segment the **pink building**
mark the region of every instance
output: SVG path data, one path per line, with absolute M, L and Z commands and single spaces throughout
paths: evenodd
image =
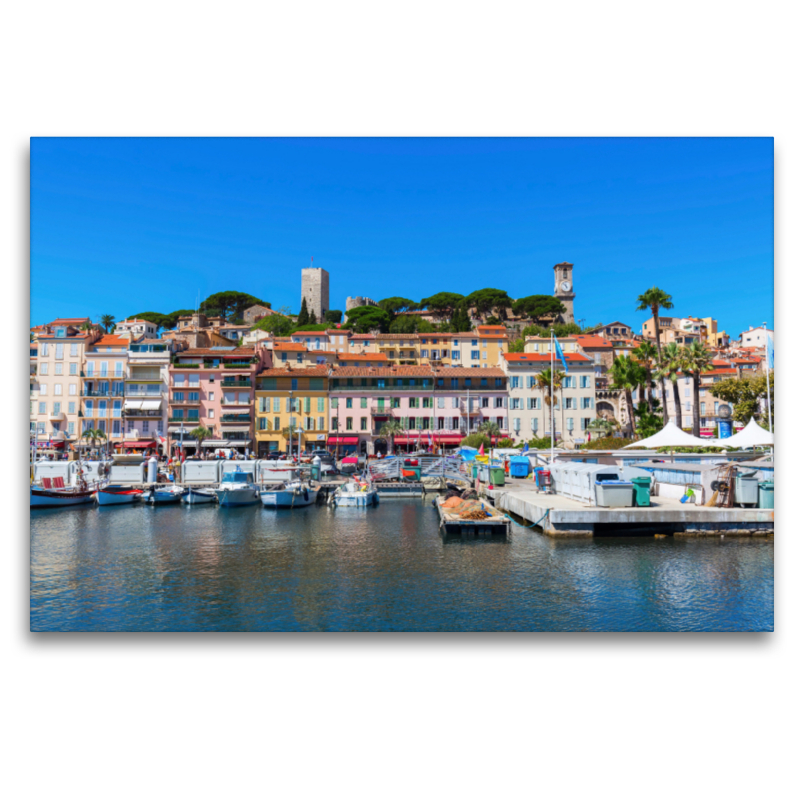
M 261 370 L 272 366 L 271 351 L 257 344 L 253 347 L 218 347 L 189 349 L 176 354 L 169 370 L 169 451 L 173 452 L 182 445 L 188 456 L 197 452 L 197 443 L 188 433 L 202 425 L 212 431 L 212 437 L 202 442 L 202 448 L 233 448 L 243 453 L 254 450 L 254 409 L 256 376 Z
M 455 448 L 467 433 L 477 431 L 484 422 L 491 422 L 498 426 L 501 435 L 507 434 L 507 377 L 501 368 L 480 369 L 420 366 L 370 367 L 371 366 L 333 367 L 329 384 L 331 417 L 328 448 L 370 454 L 387 452 L 393 443 L 400 450 L 412 450 L 418 447 Z M 390 438 L 380 432 L 389 419 L 399 421 L 403 430 Z

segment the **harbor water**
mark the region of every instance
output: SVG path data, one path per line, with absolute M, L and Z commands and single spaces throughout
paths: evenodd
M 773 543 L 771 539 L 614 537 L 558 541 L 515 524 L 505 539 L 444 539 L 438 532 L 438 514 L 428 500 L 388 500 L 373 508 L 310 507 L 292 510 L 270 510 L 257 506 L 222 509 L 212 505 L 151 507 L 145 506 L 36 510 L 31 513 L 31 630 L 36 631 L 767 631 L 773 628 Z

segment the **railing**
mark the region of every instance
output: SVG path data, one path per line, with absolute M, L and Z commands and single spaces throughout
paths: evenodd
M 123 409 L 123 417 L 142 417 L 161 418 L 162 415 L 161 411 L 130 409 Z
M 171 405 L 182 405 L 180 406 L 189 405 L 200 405 L 200 399 L 194 400 L 185 399 L 183 400 L 178 400 L 173 398 L 169 401 Z
M 97 390 L 89 390 L 85 388 L 81 388 L 81 397 L 124 397 L 125 395 L 124 387 L 121 389 L 110 389 L 105 391 Z
M 223 378 L 220 384 L 223 387 L 233 387 L 250 388 L 252 387 L 252 383 L 250 379 Z
M 105 379 L 126 380 L 126 373 L 123 371 L 119 372 L 115 371 L 88 371 L 86 372 L 80 371 L 80 377 L 88 379 Z
M 170 423 L 185 423 L 198 425 L 200 421 L 199 418 L 191 417 L 187 418 L 183 417 L 170 416 L 167 421 Z
M 224 369 L 247 370 L 251 370 L 254 364 L 250 362 L 228 362 L 221 365 Z
M 221 414 L 221 423 L 241 422 L 245 422 L 250 423 L 252 418 L 250 414 Z
M 163 393 L 159 387 L 159 391 L 155 392 L 149 392 L 133 391 L 126 389 L 125 397 L 146 397 L 152 399 L 160 399 L 163 397 Z

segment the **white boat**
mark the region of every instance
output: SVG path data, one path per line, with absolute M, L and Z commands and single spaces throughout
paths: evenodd
M 190 487 L 182 497 L 182 502 L 186 504 L 199 504 L 216 502 L 217 496 L 213 488 L 207 488 L 199 489 Z
M 96 490 L 95 498 L 99 506 L 103 506 L 131 504 L 140 500 L 144 493 L 143 490 L 128 487 L 120 485 L 107 485 Z
M 171 485 L 157 484 L 144 491 L 144 501 L 154 505 L 159 504 L 179 503 L 185 491 L 182 487 Z
M 30 485 L 30 508 L 41 508 L 78 505 L 94 502 L 95 486 L 89 487 L 84 484 L 84 487 L 47 488 L 37 485 Z
M 260 493 L 261 502 L 265 507 L 278 508 L 294 508 L 307 506 L 316 503 L 319 488 L 313 488 L 311 483 L 300 481 L 294 481 L 271 488 L 264 488 Z
M 364 507 L 374 505 L 378 503 L 378 492 L 371 483 L 355 480 L 351 480 L 339 487 L 333 495 L 333 504 L 337 506 L 359 506 Z
M 258 490 L 253 481 L 252 475 L 247 472 L 237 471 L 223 474 L 222 482 L 214 490 L 220 506 L 233 506 L 254 504 L 259 502 Z

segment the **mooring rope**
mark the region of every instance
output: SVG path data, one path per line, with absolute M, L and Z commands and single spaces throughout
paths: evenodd
M 548 509 L 540 520 L 529 525 L 526 525 L 519 523 L 507 514 L 504 513 L 504 516 L 513 522 L 517 525 L 524 528 L 529 528 L 537 526 L 547 518 L 551 510 L 552 509 Z

